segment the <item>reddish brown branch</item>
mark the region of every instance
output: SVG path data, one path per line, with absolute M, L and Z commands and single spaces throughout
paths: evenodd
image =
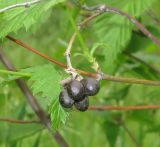
M 119 110 L 123 111 L 132 110 L 137 110 L 152 109 L 160 109 L 160 105 L 146 105 L 132 106 L 112 106 L 104 105 L 102 106 L 91 106 L 90 105 L 89 110 L 96 110 L 100 111 L 111 110 Z
M 108 75 L 103 75 L 102 80 L 105 80 L 117 82 L 129 83 L 134 84 L 142 84 L 156 86 L 160 86 L 160 81 L 158 81 L 144 80 L 132 78 L 128 78 L 116 77 Z M 67 68 L 68 67 L 64 64 L 48 56 L 43 53 L 42 53 L 28 45 L 27 45 L 21 41 L 14 38 L 8 35 L 9 36 L 5 36 L 9 39 L 19 45 L 29 50 L 30 51 L 35 52 L 33 53 L 37 54 L 42 57 L 58 65 L 63 68 Z M 76 69 L 76 71 L 83 75 L 92 77 L 97 78 L 99 75 L 96 73 L 92 73 L 88 72 L 78 69 Z
M 56 60 L 42 53 L 30 46 L 26 44 L 21 41 L 14 38 L 8 35 L 6 37 L 14 42 L 27 49 L 28 49 L 33 52 L 46 59 L 64 68 L 67 68 L 67 66 L 60 62 L 59 62 Z
M 12 123 L 24 124 L 37 123 L 42 123 L 40 121 L 36 120 L 20 120 L 8 118 L 0 118 L 0 122 L 1 121 Z

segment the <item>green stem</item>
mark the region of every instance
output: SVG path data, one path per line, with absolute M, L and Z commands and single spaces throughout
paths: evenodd
M 18 76 L 23 77 L 27 77 L 29 78 L 33 75 L 30 73 L 25 73 L 13 71 L 6 70 L 0 69 L 0 73 L 5 74 Z
M 70 13 L 68 9 L 67 12 L 67 13 L 72 26 L 76 32 L 77 34 L 77 36 L 81 45 L 83 49 L 83 51 L 86 56 L 87 57 L 91 59 L 90 53 L 88 47 L 87 47 L 81 34 L 79 31 L 78 27 L 77 26 Z

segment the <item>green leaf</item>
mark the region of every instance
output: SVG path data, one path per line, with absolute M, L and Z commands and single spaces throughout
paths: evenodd
M 0 78 L 0 87 L 4 87 L 6 85 L 10 83 L 8 82 L 11 82 L 15 80 L 21 78 L 17 76 L 11 76 L 9 77 L 4 79 Z
M 110 147 L 114 147 L 116 142 L 119 131 L 119 125 L 118 125 L 115 123 L 111 121 L 108 120 L 104 122 L 103 127 L 105 129 L 105 133 L 107 138 L 110 145 Z
M 149 48 L 154 44 L 153 41 L 152 41 L 148 38 L 144 36 L 142 35 L 144 34 L 139 34 L 139 32 L 135 33 L 134 31 L 132 34 L 131 40 L 127 47 L 127 51 L 130 52 L 136 52 L 142 50 L 147 50 L 145 49 Z M 151 32 L 157 36 L 158 37 L 160 37 L 160 33 L 159 33 L 158 29 L 155 29 L 157 28 L 150 26 L 145 27 Z
M 27 71 L 31 72 L 32 74 L 32 76 L 29 81 L 32 82 L 32 86 L 31 87 L 32 90 L 34 95 L 41 94 L 42 97 L 46 100 L 48 105 L 52 104 L 51 103 L 57 99 L 60 92 L 60 83 L 61 77 L 57 71 L 55 70 L 54 66 L 48 64 L 46 65 L 38 66 L 27 69 Z
M 143 36 L 143 37 L 138 34 L 134 33 L 133 32 L 131 40 L 127 47 L 127 51 L 130 52 L 136 52 L 140 50 L 144 50 L 150 46 L 151 44 L 152 46 L 152 41 L 150 39 Z
M 139 122 L 140 123 L 144 125 L 152 126 L 155 125 L 154 118 L 153 114 L 151 114 L 147 111 L 146 110 L 143 110 L 139 111 L 132 111 L 132 113 L 127 117 L 131 120 L 134 120 Z
M 13 32 L 15 32 L 19 30 L 20 28 L 25 27 L 27 31 L 31 26 L 32 25 L 38 22 L 40 22 L 39 21 L 43 15 L 47 14 L 49 9 L 50 9 L 57 4 L 66 1 L 64 0 L 49 0 L 47 1 L 43 1 L 34 5 L 30 6 L 32 7 L 26 8 L 22 7 L 11 9 L 3 13 L 0 13 L 0 38 L 1 38 L 5 37 L 8 33 Z M 18 3 L 19 2 L 23 2 L 21 1 L 13 0 L 12 3 L 5 2 L 4 0 L 0 0 L 0 4 L 1 2 L 3 5 L 3 7 Z
M 108 48 L 107 44 L 105 43 L 94 43 L 92 47 L 90 53 L 92 57 L 94 53 L 95 53 L 96 49 L 101 48 L 99 47 L 104 48 Z
M 152 126 L 148 129 L 145 131 L 148 133 L 155 133 L 155 132 L 159 133 L 160 131 L 160 125 L 156 125 L 154 126 L 152 128 Z
M 42 130 L 44 127 L 43 125 L 39 124 L 11 124 L 7 123 L 7 124 L 3 122 L 0 122 L 0 141 L 16 141 L 16 140 L 24 138 L 33 134 L 37 132 L 38 131 Z
M 0 87 L 2 87 L 9 83 L 10 82 L 11 82 L 17 79 L 25 77 L 29 77 L 32 76 L 28 73 L 23 73 L 15 71 L 7 70 L 0 69 Z M 2 74 L 6 75 L 5 74 L 8 76 L 4 76 L 2 79 L 1 74 L 4 75 Z
M 42 132 L 40 132 L 36 139 L 34 144 L 33 147 L 39 147 L 40 145 L 40 143 Z
M 128 86 L 125 86 L 119 89 L 113 88 L 112 90 L 107 97 L 109 99 L 122 100 L 124 100 L 126 97 L 130 89 L 130 85 L 126 85 Z
M 60 83 L 61 77 L 58 72 L 57 72 L 53 66 L 48 64 L 49 65 L 45 65 L 27 69 L 28 72 L 29 70 L 32 74 L 32 78 L 31 76 L 30 81 L 32 82 L 32 86 L 31 86 L 34 95 L 41 94 L 42 97 L 47 100 L 47 104 L 50 106 L 50 110 L 49 111 L 51 115 L 52 125 L 54 129 L 57 129 L 61 123 L 65 123 L 66 119 L 68 116 L 68 112 L 67 112 L 63 109 L 59 103 L 58 98 L 60 91 L 61 88 Z
M 64 110 L 60 104 L 58 100 L 57 100 L 51 105 L 50 109 L 51 117 L 51 121 L 54 123 L 52 125 L 54 129 L 56 129 L 60 126 L 61 122 L 64 124 L 65 124 L 67 117 L 68 119 L 69 113 Z
M 9 127 L 9 131 L 8 129 L 9 134 L 8 139 L 10 141 L 14 141 L 18 139 L 22 139 L 23 138 L 31 135 L 37 132 L 38 131 L 42 130 L 43 129 L 43 125 L 39 124 L 27 124 L 23 125 L 15 124 L 10 124 Z
M 106 62 L 104 62 L 108 65 L 113 65 L 110 63 L 113 63 L 117 57 L 117 56 L 124 48 L 130 40 L 132 32 L 133 26 L 130 21 L 122 16 L 115 14 L 105 14 L 98 19 L 94 29 L 98 31 L 95 32 L 98 34 L 100 42 L 106 43 L 108 47 L 104 50 L 103 54 L 105 54 L 106 58 Z M 144 12 L 146 10 L 152 5 L 155 0 L 152 1 L 148 0 L 129 0 L 131 1 L 125 0 L 123 4 L 120 8 L 122 10 L 125 12 L 126 12 L 135 17 L 137 17 L 141 16 Z

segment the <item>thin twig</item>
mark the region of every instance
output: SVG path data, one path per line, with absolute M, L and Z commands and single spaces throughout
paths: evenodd
M 40 121 L 36 120 L 20 120 L 8 118 L 0 118 L 0 122 L 1 121 L 12 123 L 24 124 L 37 123 L 42 123 Z
M 137 84 L 151 85 L 154 86 L 160 86 L 160 81 L 145 80 L 133 78 L 127 78 L 117 77 L 109 75 L 103 75 L 102 80 L 106 80 L 111 81 L 124 83 Z M 9 36 L 5 36 L 9 39 L 19 45 L 27 49 L 32 52 L 37 54 L 42 57 L 58 65 L 63 68 L 67 69 L 67 65 L 64 64 L 48 56 L 43 53 L 42 53 L 28 45 L 19 40 L 16 39 L 8 35 Z M 99 74 L 95 73 L 87 72 L 83 70 L 77 69 L 76 70 L 76 71 L 83 75 L 88 76 L 95 78 L 98 78 L 99 76 Z
M 75 34 L 74 32 L 69 42 L 68 46 L 66 50 L 65 55 L 67 59 L 67 64 L 68 68 L 73 68 L 71 62 L 70 57 L 71 53 L 71 49 L 74 41 L 75 41 L 76 36 L 76 32 Z
M 77 25 L 81 26 L 79 27 L 82 27 L 92 20 L 94 19 L 102 13 L 97 12 L 97 13 L 94 14 L 88 17 Z
M 74 79 L 78 74 L 74 68 L 72 67 L 71 58 L 70 60 L 71 50 L 76 37 L 77 33 L 75 33 L 77 32 L 73 33 L 72 37 L 71 37 L 67 48 L 65 54 L 67 62 L 67 70 L 66 71 L 73 76 Z
M 48 119 L 48 115 L 39 104 L 36 99 L 33 95 L 31 91 L 27 85 L 24 81 L 25 80 L 19 79 L 17 79 L 16 82 L 20 89 L 22 91 L 31 107 L 32 107 L 33 110 L 39 118 L 42 123 L 48 130 L 51 134 L 53 138 L 54 139 L 56 140 L 58 144 L 62 147 L 67 147 L 69 146 L 65 140 L 64 139 L 59 132 L 53 133 L 51 126 L 51 122 L 49 118 Z M 2 49 L 0 49 L 0 59 L 1 61 L 9 71 L 10 70 L 16 71 L 15 67 L 11 64 L 11 63 L 6 57 L 2 51 Z
M 90 106 L 89 109 L 90 110 L 107 111 L 105 110 L 117 110 L 120 111 L 118 110 L 124 111 L 133 110 L 137 110 L 152 109 L 160 109 L 160 105 L 145 105 L 131 106 L 115 106 L 104 105 L 100 106 Z
M 30 6 L 40 2 L 42 0 L 33 0 L 33 1 L 21 3 L 11 5 L 4 8 L 0 9 L 0 13 L 2 13 L 8 10 L 19 7 L 23 7 L 27 8 L 30 7 Z
M 94 10 L 98 11 L 99 13 L 98 15 L 97 12 L 96 13 L 98 17 L 100 14 L 103 14 L 107 12 L 108 14 L 108 12 L 117 14 L 125 17 L 129 20 L 135 25 L 140 29 L 138 30 L 142 30 L 140 31 L 149 38 L 159 46 L 160 46 L 160 39 L 159 39 L 155 36 L 146 28 L 137 20 L 132 16 L 129 15 L 129 14 L 122 11 L 116 8 L 110 7 L 106 5 L 101 5 L 96 7 L 92 10 L 92 9 L 90 10 L 89 7 L 83 7 L 81 8 L 91 11 L 96 11 Z M 94 13 L 93 15 L 95 15 Z M 95 18 L 94 16 L 93 18 Z

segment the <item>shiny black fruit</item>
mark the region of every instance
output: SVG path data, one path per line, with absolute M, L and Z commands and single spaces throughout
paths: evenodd
M 82 111 L 83 112 L 87 110 L 89 106 L 89 98 L 87 97 L 85 97 L 82 101 L 76 102 L 74 104 L 77 110 Z
M 81 80 L 81 82 L 83 85 L 85 89 L 85 95 L 90 96 L 96 95 L 98 93 L 100 89 L 100 87 L 99 83 L 96 79 L 92 78 L 85 78 Z
M 73 106 L 74 102 L 74 100 L 70 98 L 70 96 L 68 94 L 67 90 L 64 89 L 60 94 L 59 97 L 59 101 L 62 107 L 67 108 L 71 108 Z
M 76 80 L 72 80 L 69 84 L 68 82 L 67 89 L 68 93 L 71 98 L 75 101 L 79 101 L 83 99 L 84 97 L 84 88 L 81 82 L 80 82 Z

